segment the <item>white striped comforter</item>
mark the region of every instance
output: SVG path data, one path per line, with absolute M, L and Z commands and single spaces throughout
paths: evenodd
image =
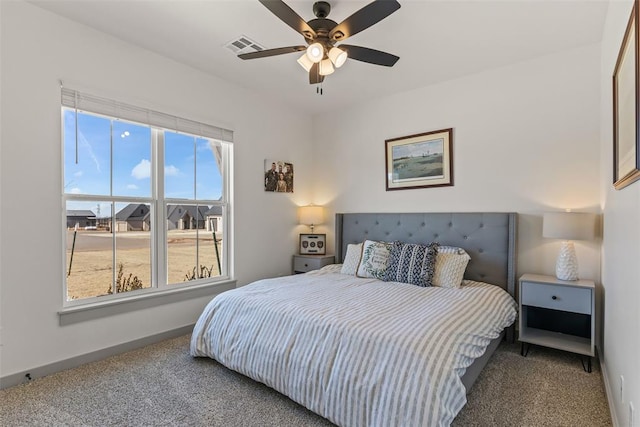
M 306 274 L 263 280 L 216 296 L 207 306 L 196 324 L 191 342 L 191 355 L 214 358 L 227 367 L 271 387 L 340 426 L 448 426 L 466 402 L 465 390 L 460 378 L 474 359 L 482 355 L 490 341 L 516 319 L 516 303 L 506 292 L 495 286 L 467 280 L 461 289 L 423 288 L 407 284 L 366 279 L 334 273 L 335 269 L 324 269 Z

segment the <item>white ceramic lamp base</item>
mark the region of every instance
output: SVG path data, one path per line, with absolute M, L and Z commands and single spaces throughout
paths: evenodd
M 574 245 L 571 241 L 564 241 L 562 244 L 556 265 L 556 277 L 561 280 L 572 281 L 578 280 L 578 263 Z

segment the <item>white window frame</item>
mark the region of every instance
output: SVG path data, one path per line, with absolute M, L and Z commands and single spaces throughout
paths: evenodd
M 113 120 L 122 120 L 151 128 L 152 186 L 151 197 L 129 197 L 66 193 L 62 182 L 62 227 L 63 241 L 62 258 L 63 288 L 61 318 L 62 324 L 64 315 L 75 315 L 88 309 L 101 308 L 115 304 L 135 302 L 152 297 L 167 296 L 171 299 L 178 293 L 188 292 L 198 296 L 203 288 L 213 287 L 219 290 L 225 290 L 235 287 L 233 276 L 232 237 L 233 218 L 232 199 L 233 132 L 228 130 L 129 105 L 63 88 L 61 115 L 64 121 L 64 110 L 73 110 L 77 113 L 85 113 L 103 117 Z M 97 200 L 114 203 L 144 203 L 150 205 L 153 222 L 150 236 L 151 264 L 151 287 L 122 293 L 85 298 L 77 300 L 68 300 L 66 274 L 66 207 L 68 201 L 95 201 Z M 166 228 L 167 208 L 169 204 L 221 206 L 223 215 L 221 275 L 210 278 L 197 279 L 182 283 L 167 284 L 167 232 Z M 221 171 L 223 185 L 221 200 L 196 199 L 190 200 L 164 198 L 164 131 L 173 132 L 215 141 L 221 144 Z M 64 144 L 64 122 L 62 122 L 61 137 L 62 157 L 61 182 L 64 181 L 65 173 Z M 132 304 L 132 308 L 141 307 L 146 308 L 149 304 Z M 113 208 L 110 216 L 115 219 L 115 213 Z M 113 169 L 109 173 L 112 178 Z

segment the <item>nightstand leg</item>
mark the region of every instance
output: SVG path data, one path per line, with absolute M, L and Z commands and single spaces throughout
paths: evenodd
M 591 373 L 592 371 L 592 365 L 591 361 L 592 357 L 588 355 L 587 359 L 587 363 L 586 367 L 583 359 L 581 356 L 581 360 L 583 368 L 586 372 Z
M 524 358 L 525 357 L 528 355 L 529 347 L 530 349 L 530 344 L 522 342 L 521 345 L 521 354 Z M 526 352 L 525 349 L 525 344 L 526 346 Z

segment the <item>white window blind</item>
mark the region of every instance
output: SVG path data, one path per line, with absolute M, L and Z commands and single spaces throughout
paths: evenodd
M 66 88 L 61 88 L 61 102 L 63 106 L 79 110 L 98 114 L 133 122 L 198 136 L 206 137 L 227 142 L 233 142 L 233 131 L 183 118 L 155 111 L 92 95 Z

